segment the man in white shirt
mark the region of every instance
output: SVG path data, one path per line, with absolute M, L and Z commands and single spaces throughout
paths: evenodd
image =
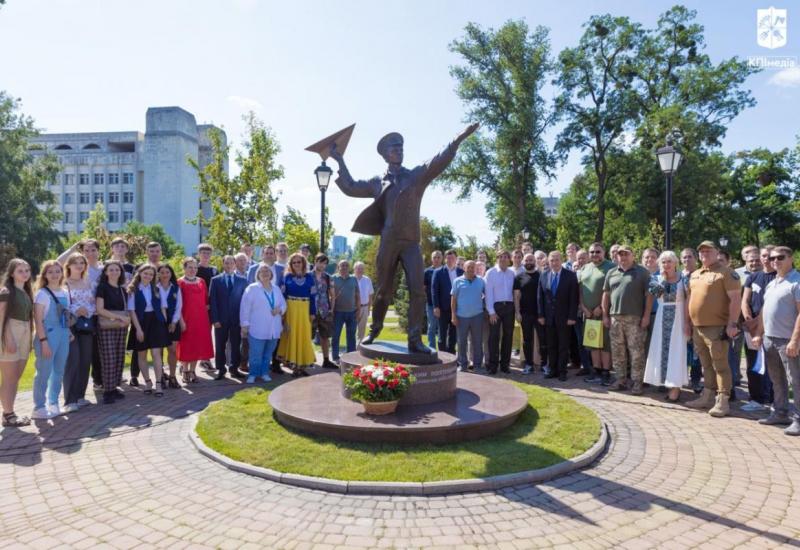
M 358 321 L 357 332 L 357 341 L 361 341 L 365 335 L 367 325 L 367 321 L 371 307 L 374 290 L 371 280 L 364 273 L 366 265 L 362 262 L 358 261 L 354 265 L 355 276 L 358 282 L 359 288 L 360 303 L 361 313 Z
M 490 331 L 489 338 L 489 361 L 488 368 L 490 374 L 496 374 L 498 369 L 506 373 L 510 371 L 511 349 L 512 345 L 515 315 L 513 296 L 513 287 L 516 273 L 510 268 L 511 256 L 507 250 L 501 250 L 497 257 L 497 265 L 488 271 L 486 277 L 486 307 L 489 314 Z

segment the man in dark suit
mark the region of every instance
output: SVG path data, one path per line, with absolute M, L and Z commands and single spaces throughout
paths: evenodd
M 210 320 L 214 327 L 215 347 L 215 364 L 217 371 L 216 380 L 224 379 L 226 372 L 226 345 L 230 344 L 231 363 L 230 370 L 231 376 L 238 378 L 244 378 L 237 368 L 241 360 L 240 350 L 241 338 L 241 331 L 239 314 L 240 306 L 243 294 L 248 285 L 245 279 L 235 276 L 235 260 L 233 256 L 227 255 L 223 258 L 223 273 L 212 277 L 210 285 Z
M 550 371 L 545 378 L 558 378 L 563 381 L 567 379 L 567 363 L 569 356 L 570 335 L 577 320 L 578 304 L 578 284 L 575 272 L 562 267 L 562 257 L 560 252 L 554 251 L 548 255 L 549 270 L 540 275 L 539 294 L 539 323 L 545 327 Z
M 439 350 L 451 353 L 455 352 L 457 333 L 456 327 L 451 321 L 451 294 L 452 284 L 455 278 L 464 274 L 463 269 L 457 267 L 457 253 L 452 249 L 445 252 L 445 264 L 434 271 L 432 278 L 431 291 L 434 317 L 438 319 L 439 327 Z

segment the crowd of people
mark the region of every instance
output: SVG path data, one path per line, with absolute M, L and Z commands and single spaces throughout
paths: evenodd
M 793 251 L 785 246 L 745 247 L 742 251 L 743 267 L 731 269 L 729 255 L 707 240 L 694 249 L 687 248 L 679 252 L 644 249 L 639 264 L 631 246 L 614 244 L 607 259 L 604 244 L 596 242 L 584 249 L 570 242 L 565 253 L 536 251 L 526 242 L 518 250 L 497 252 L 496 264 L 487 270 L 487 252 L 479 251 L 475 260 L 460 258 L 454 250 L 434 251 L 425 274 L 429 346 L 455 354 L 462 372 L 483 368 L 490 375 L 510 371 L 513 355 L 518 355 L 523 375 L 541 371 L 545 377 L 566 380 L 573 366 L 586 383 L 606 386 L 611 390 L 641 395 L 649 385 L 665 393 L 665 400 L 677 403 L 685 386 L 700 395 L 686 403 L 687 407 L 704 410 L 714 417 L 727 416 L 741 381 L 741 356 L 744 348 L 749 401 L 741 406 L 743 410 L 768 412 L 761 424 L 787 426 L 785 434 L 800 435 L 800 274 L 793 268 Z M 793 388 L 795 409 L 789 407 L 789 384 Z
M 122 385 L 127 352 L 131 352 L 129 386 L 143 386 L 143 392 L 161 398 L 167 390 L 198 382 L 197 368 L 207 368 L 218 381 L 230 377 L 246 379 L 246 383 L 269 382 L 273 374 L 291 373 L 293 377 L 308 376 L 307 369 L 317 363 L 311 335 L 316 334 L 323 351 L 322 368 L 338 368 L 341 331 L 345 331 L 348 351 L 355 351 L 357 335 L 362 338 L 374 291 L 362 263 L 356 262 L 353 275 L 348 260 L 341 260 L 333 277 L 327 273 L 329 258 L 320 253 L 311 262 L 307 244 L 291 256 L 286 242 L 262 247 L 260 263 L 252 259 L 253 247 L 245 243 L 237 255 L 223 255 L 221 271 L 212 265 L 213 247 L 204 243 L 198 246 L 196 257 L 185 257 L 181 263 L 183 274 L 179 278 L 171 265 L 163 260 L 159 242 L 146 244 L 147 261 L 136 267 L 127 261 L 129 244 L 119 237 L 111 243 L 111 259 L 101 260 L 99 243 L 92 238 L 79 241 L 55 260 L 44 261 L 34 283 L 30 264 L 19 257 L 9 261 L 0 290 L 0 400 L 3 426 L 25 426 L 33 419 L 42 420 L 78 411 L 92 402 L 85 398 L 90 381 L 106 405 L 125 397 Z M 16 414 L 14 407 L 19 383 L 32 349 L 36 360 L 33 387 L 34 408 L 30 417 Z
M 742 409 L 769 412 L 759 423 L 784 426 L 788 435 L 800 435 L 800 275 L 793 267 L 793 251 L 785 246 L 745 247 L 742 251 L 743 266 L 735 269 L 711 240 L 679 253 L 645 248 L 638 264 L 631 246 L 614 244 L 608 253 L 598 241 L 583 249 L 570 242 L 565 253 L 536 251 L 529 242 L 514 251 L 499 250 L 491 268 L 487 251 L 478 251 L 475 260 L 459 257 L 455 250 L 435 251 L 424 274 L 429 346 L 456 355 L 461 371 L 509 372 L 515 354 L 525 376 L 541 371 L 545 377 L 566 380 L 571 367 L 588 383 L 640 395 L 648 385 L 664 392 L 666 400 L 678 402 L 685 386 L 700 395 L 685 404 L 719 418 L 728 414 L 742 379 L 741 356 L 744 350 L 749 400 Z M 312 258 L 307 245 L 291 255 L 286 243 L 263 246 L 259 262 L 252 260 L 253 247 L 245 243 L 237 255 L 223 255 L 221 271 L 212 265 L 213 248 L 205 243 L 181 262 L 182 277 L 162 257 L 161 245 L 153 241 L 146 246 L 147 261 L 136 267 L 127 261 L 128 243 L 119 237 L 111 243 L 111 258 L 102 261 L 97 240 L 81 240 L 54 260 L 45 261 L 35 278 L 27 261 L 17 258 L 9 262 L 0 290 L 0 398 L 3 426 L 23 426 L 32 420 L 14 411 L 17 388 L 31 350 L 35 356 L 32 419 L 43 419 L 74 412 L 91 403 L 85 396 L 90 382 L 107 405 L 125 397 L 122 373 L 130 350 L 130 386 L 144 385 L 143 392 L 161 398 L 166 390 L 197 382 L 197 367 L 212 371 L 218 381 L 230 376 L 254 383 L 285 372 L 300 378 L 317 362 L 313 342 L 321 347 L 323 368 L 338 368 L 343 330 L 348 353 L 364 335 L 375 291 L 362 262 L 339 261 L 332 276 L 325 253 Z M 789 407 L 791 383 L 796 407 Z

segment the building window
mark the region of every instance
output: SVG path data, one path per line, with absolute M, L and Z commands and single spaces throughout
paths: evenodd
M 79 212 L 79 222 L 82 223 L 83 223 L 88 220 L 89 214 L 89 212 Z
M 71 212 L 64 212 L 64 223 L 69 224 L 73 223 L 74 221 L 74 214 Z
M 109 223 L 118 223 L 119 221 L 119 211 L 115 211 L 111 210 L 113 211 L 108 212 L 108 219 Z
M 133 220 L 133 211 L 123 211 L 123 222 L 127 222 Z
M 119 192 L 109 192 L 109 204 L 115 204 L 119 203 Z
M 101 203 L 101 205 L 104 201 L 104 197 L 103 193 L 94 193 L 94 203 Z
M 104 181 L 104 174 L 96 174 L 98 173 L 94 174 L 94 185 L 103 185 Z
M 127 173 L 123 173 L 123 184 L 133 184 L 134 182 L 133 173 L 129 173 L 125 172 Z
M 64 203 L 65 205 L 74 204 L 74 202 L 75 198 L 74 193 L 65 193 L 64 196 Z
M 108 182 L 110 185 L 119 184 L 119 174 L 117 173 L 109 173 L 108 176 Z
M 79 195 L 79 203 L 82 204 L 90 204 L 91 194 L 87 192 L 81 192 Z
M 74 174 L 63 174 L 63 179 L 62 177 L 63 184 L 66 186 L 75 184 L 74 183 Z
M 134 201 L 134 193 L 132 192 L 124 192 L 123 195 L 123 202 L 127 204 L 132 204 Z
M 88 185 L 89 183 L 89 174 L 79 174 L 79 181 L 80 185 Z

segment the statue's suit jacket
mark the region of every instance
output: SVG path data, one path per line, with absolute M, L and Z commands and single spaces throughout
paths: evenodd
M 341 165 L 336 183 L 345 195 L 356 197 L 374 197 L 375 199 L 357 218 L 352 228 L 353 232 L 369 235 L 381 235 L 383 239 L 393 239 L 420 243 L 420 206 L 423 195 L 427 187 L 452 161 L 458 149 L 458 144 L 452 141 L 444 150 L 425 163 L 410 170 L 402 167 L 395 173 L 387 173 L 382 177 L 374 177 L 369 180 L 354 180 L 345 166 Z

